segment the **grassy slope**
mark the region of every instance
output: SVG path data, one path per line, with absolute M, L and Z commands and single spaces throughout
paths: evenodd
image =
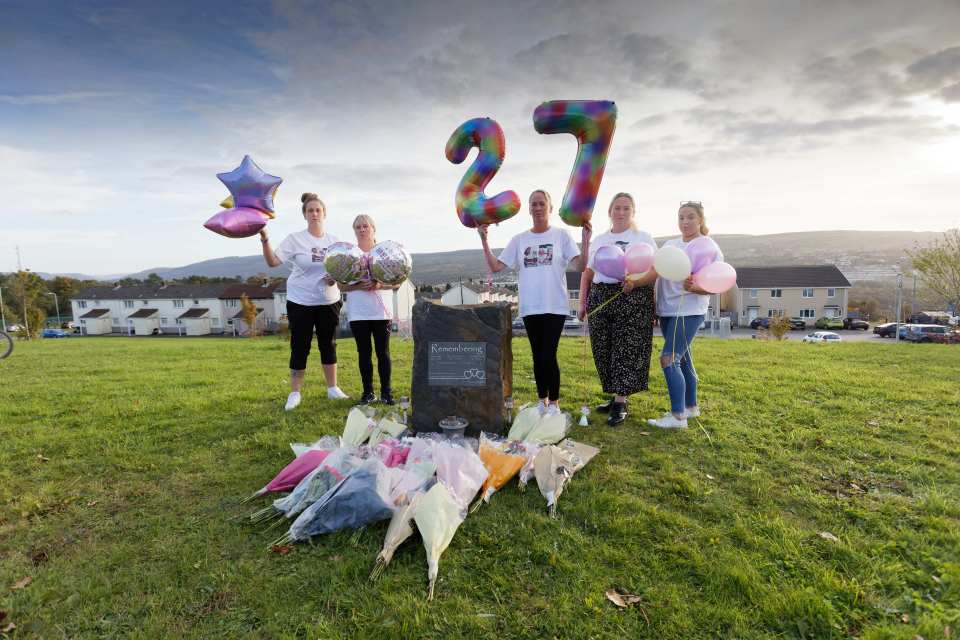
M 632 401 L 632 417 L 623 428 L 574 428 L 574 437 L 603 447 L 603 453 L 578 475 L 560 501 L 560 518 L 551 520 L 535 487 L 522 495 L 511 485 L 464 523 L 442 560 L 437 601 L 425 603 L 426 564 L 420 542 L 403 546 L 380 584 L 366 581 L 386 525 L 332 535 L 282 556 L 265 549 L 275 535 L 230 520 L 236 499 L 259 487 L 291 458 L 287 443 L 339 432 L 350 402 L 327 402 L 312 384 L 299 411 L 284 414 L 286 345 L 273 338 L 256 341 L 217 339 L 74 339 L 20 345 L 0 368 L 0 607 L 17 626 L 16 637 L 404 637 L 671 638 L 786 637 L 943 638 L 945 625 L 960 633 L 960 442 L 956 406 L 960 349 L 933 345 L 811 345 L 699 340 L 694 347 L 702 379 L 702 425 L 679 433 L 640 428 L 638 418 L 656 415 L 666 407 L 662 378 L 654 370 L 651 393 Z M 560 348 L 568 407 L 602 399 L 581 339 L 565 339 Z M 516 340 L 516 398 L 532 398 L 531 362 L 526 341 Z M 359 392 L 353 344 L 341 343 L 341 385 L 354 396 Z M 644 597 L 644 609 L 616 610 L 603 596 L 613 586 Z M 398 396 L 410 376 L 411 344 L 394 342 Z M 28 575 L 32 585 L 12 592 L 7 588 Z M 834 533 L 838 543 L 817 536 L 820 531 Z

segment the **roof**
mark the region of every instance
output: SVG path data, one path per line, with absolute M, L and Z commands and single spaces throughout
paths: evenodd
M 269 283 L 265 285 L 253 284 L 231 284 L 223 291 L 219 297 L 221 299 L 240 299 L 244 293 L 249 299 L 272 299 L 274 290 L 279 286 L 279 283 Z
M 242 320 L 244 316 L 243 310 L 241 309 L 238 313 L 231 317 L 231 319 L 240 319 Z M 258 315 L 263 312 L 263 308 L 257 307 L 257 313 Z
M 835 265 L 802 265 L 796 266 L 742 267 L 737 269 L 737 286 L 742 289 L 747 288 L 764 288 L 768 287 L 789 288 L 812 287 L 851 287 L 851 283 L 847 279 Z
M 95 308 L 97 309 L 92 309 L 86 313 L 80 316 L 80 318 L 100 318 L 109 315 L 110 310 L 103 308 Z
M 195 307 L 189 309 L 178 317 L 179 319 L 202 318 L 206 316 L 209 312 L 208 308 Z
M 152 308 L 141 308 L 132 314 L 126 317 L 129 319 L 141 319 L 150 318 L 158 313 L 158 309 Z
M 144 285 L 120 286 L 96 286 L 85 288 L 72 298 L 76 300 L 84 300 L 161 299 L 214 299 L 219 297 L 232 283 L 205 283 L 198 284 Z

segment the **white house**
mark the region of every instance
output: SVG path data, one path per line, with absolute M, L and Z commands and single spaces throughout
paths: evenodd
M 139 318 L 131 317 L 146 309 L 156 310 L 157 323 L 152 322 L 153 314 L 149 314 L 151 320 L 147 334 L 152 333 L 153 328 L 159 328 L 159 333 L 181 333 L 185 330 L 183 314 L 191 308 L 209 309 L 211 332 L 222 333 L 224 329 L 223 310 L 219 297 L 231 284 L 214 284 L 181 284 L 154 286 L 150 285 L 91 287 L 80 291 L 71 302 L 74 317 L 81 321 L 81 332 L 92 335 L 114 332 L 127 334 L 132 330 L 141 336 L 141 329 L 136 328 L 135 323 Z M 89 312 L 97 310 L 96 317 L 89 317 Z M 142 330 L 147 328 L 146 322 Z
M 237 333 L 246 333 L 247 327 L 242 321 L 242 313 L 241 300 L 244 295 L 258 308 L 258 315 L 256 320 L 258 329 L 270 331 L 275 330 L 281 315 L 285 315 L 285 283 L 272 283 L 267 281 L 261 284 L 229 284 L 221 293 L 219 298 L 227 325 L 226 331 L 231 332 L 235 326 Z M 284 291 L 283 306 L 278 306 L 275 292 L 282 287 Z
M 212 333 L 211 328 L 211 316 L 210 309 L 199 307 L 192 307 L 178 317 L 182 324 L 186 335 L 191 336 L 208 335 Z
M 130 333 L 139 336 L 146 336 L 159 334 L 161 326 L 160 321 L 159 310 L 155 308 L 145 307 L 136 310 L 133 314 L 128 316 L 128 320 L 132 322 L 130 326 Z
M 511 290 L 501 287 L 491 288 L 471 283 L 458 283 L 452 285 L 450 289 L 442 294 L 440 300 L 442 304 L 452 306 L 480 304 L 492 302 L 507 302 L 514 305 L 518 303 L 518 295 Z
M 112 333 L 112 328 L 109 308 L 91 308 L 81 315 L 77 315 L 76 310 L 73 317 L 78 319 L 79 326 L 82 333 L 88 335 L 102 335 Z

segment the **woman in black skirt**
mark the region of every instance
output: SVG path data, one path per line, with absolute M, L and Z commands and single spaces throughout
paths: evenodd
M 591 245 L 588 265 L 581 278 L 579 318 L 589 317 L 590 336 L 594 360 L 604 392 L 612 395 L 608 402 L 596 408 L 598 412 L 609 413 L 608 424 L 613 427 L 622 424 L 627 416 L 627 396 L 647 389 L 652 343 L 653 322 L 655 310 L 653 288 L 656 274 L 651 270 L 640 278 L 623 281 L 608 277 L 598 272 L 594 263 L 596 252 L 600 247 L 614 245 L 625 251 L 633 244 L 646 243 L 656 250 L 656 243 L 648 232 L 636 229 L 635 220 L 635 202 L 629 193 L 618 193 L 613 199 L 608 210 L 611 226 L 609 231 L 597 237 Z

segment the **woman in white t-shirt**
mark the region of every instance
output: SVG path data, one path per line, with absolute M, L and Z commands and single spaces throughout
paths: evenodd
M 556 356 L 560 337 L 569 312 L 566 273 L 568 266 L 577 272 L 584 269 L 580 251 L 569 231 L 550 226 L 551 202 L 549 195 L 543 190 L 536 190 L 530 195 L 529 208 L 533 223 L 532 228 L 513 237 L 498 257 L 494 257 L 488 242 L 488 225 L 479 225 L 478 230 L 487 264 L 493 273 L 508 267 L 517 271 L 519 283 L 519 314 L 523 320 L 531 347 L 534 365 L 534 371 L 541 413 L 559 414 L 560 371 Z M 592 229 L 589 221 L 582 226 L 582 244 L 584 253 L 588 253 Z
M 653 323 L 655 311 L 653 289 L 656 273 L 651 271 L 640 278 L 623 280 L 606 276 L 595 269 L 595 256 L 599 248 L 605 246 L 619 246 L 624 252 L 632 245 L 644 243 L 656 250 L 656 244 L 650 233 L 637 229 L 635 221 L 635 203 L 631 194 L 622 192 L 615 195 L 608 209 L 611 225 L 610 230 L 594 239 L 590 248 L 588 265 L 581 278 L 579 316 L 581 320 L 589 316 L 591 348 L 604 393 L 611 394 L 611 400 L 595 409 L 601 413 L 609 413 L 608 421 L 609 426 L 617 426 L 625 422 L 627 396 L 647 389 L 652 345 Z
M 686 428 L 688 417 L 698 417 L 700 413 L 697 398 L 698 379 L 694 366 L 690 346 L 708 310 L 710 293 L 695 285 L 691 276 L 681 283 L 658 277 L 656 285 L 657 310 L 664 339 L 664 346 L 660 360 L 666 382 L 672 409 L 659 419 L 649 419 L 647 423 L 662 428 Z M 700 202 L 683 202 L 678 210 L 678 225 L 682 237 L 665 241 L 664 246 L 672 246 L 684 249 L 694 239 L 708 234 L 703 206 Z M 723 254 L 718 250 L 715 261 L 723 261 Z
M 339 240 L 324 230 L 326 215 L 325 205 L 315 193 L 304 193 L 301 198 L 303 215 L 308 224 L 305 230 L 288 235 L 275 250 L 272 249 L 265 229 L 260 232 L 264 258 L 268 266 L 274 267 L 284 263 L 290 263 L 291 273 L 287 281 L 287 314 L 290 331 L 291 356 L 289 364 L 291 372 L 291 390 L 285 406 L 286 411 L 296 408 L 301 403 L 301 389 L 313 335 L 315 330 L 327 387 L 327 397 L 331 399 L 348 398 L 337 385 L 336 331 L 339 324 L 339 314 L 341 306 L 340 292 L 336 284 L 327 274 L 324 264 L 327 248 Z
M 390 326 L 393 317 L 392 308 L 392 291 L 399 287 L 384 284 L 370 279 L 354 284 L 341 286 L 341 291 L 347 292 L 346 306 L 347 316 L 358 349 L 358 363 L 363 386 L 361 403 L 368 404 L 374 401 L 371 337 L 375 347 L 380 385 L 380 402 L 393 406 L 391 383 L 391 360 L 389 348 Z M 376 244 L 376 225 L 371 216 L 361 214 L 352 222 L 358 246 L 363 252 L 369 252 Z

